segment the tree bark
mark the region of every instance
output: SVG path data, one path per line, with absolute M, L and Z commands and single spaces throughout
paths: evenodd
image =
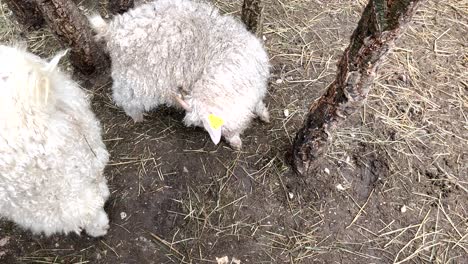
M 80 72 L 87 74 L 94 72 L 98 68 L 108 66 L 108 61 L 103 51 L 94 40 L 91 28 L 87 19 L 80 11 L 75 3 L 71 0 L 35 0 L 39 9 L 42 13 L 49 26 L 61 41 L 65 43 L 71 48 L 70 57 L 71 62 Z
M 352 34 L 350 43 L 339 62 L 336 79 L 328 88 L 326 93 L 313 103 L 302 127 L 297 134 L 293 146 L 293 168 L 301 175 L 306 175 L 310 169 L 315 167 L 315 162 L 326 150 L 331 137 L 332 130 L 349 116 L 361 108 L 363 102 L 367 97 L 370 88 L 375 78 L 376 72 L 384 57 L 393 45 L 395 40 L 400 36 L 410 21 L 418 6 L 423 0 L 370 0 L 364 11 L 356 29 Z
M 263 33 L 263 10 L 264 6 L 263 5 L 262 0 L 244 0 L 242 8 L 242 13 L 241 18 L 244 23 L 249 31 L 250 31 L 256 35 L 261 38 Z
M 109 0 L 108 7 L 109 11 L 113 14 L 120 14 L 124 13 L 129 9 L 133 7 L 134 7 L 134 0 Z
M 44 23 L 43 17 L 36 4 L 33 0 L 2 0 L 12 12 L 15 18 L 19 24 L 23 26 L 25 30 L 35 29 L 39 29 Z

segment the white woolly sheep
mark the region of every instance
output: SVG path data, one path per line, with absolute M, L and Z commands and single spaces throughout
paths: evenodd
M 143 121 L 143 113 L 163 104 L 186 109 L 185 124 L 203 127 L 208 131 L 214 144 L 218 144 L 222 134 L 234 149 L 240 149 L 242 144 L 240 134 L 246 129 L 253 118 L 257 116 L 265 122 L 269 122 L 269 114 L 263 101 L 267 88 L 267 80 L 269 76 L 269 59 L 260 41 L 246 29 L 242 23 L 232 17 L 219 14 L 218 10 L 207 3 L 183 0 L 158 0 L 140 6 L 114 18 L 109 24 L 98 15 L 90 16 L 90 21 L 97 34 L 97 39 L 105 39 L 112 62 L 113 100 L 136 122 Z
M 57 63 L 65 53 L 58 54 L 49 63 L 22 49 L 0 45 L 0 216 L 36 233 L 42 232 L 46 234 L 75 232 L 79 234 L 82 228 L 91 236 L 101 236 L 107 233 L 109 221 L 103 207 L 109 195 L 109 191 L 102 171 L 110 158 L 101 138 L 101 126 L 90 108 L 90 104 L 85 94 L 74 81 L 56 69 Z

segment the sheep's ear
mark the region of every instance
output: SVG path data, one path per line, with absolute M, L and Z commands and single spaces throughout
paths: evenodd
M 45 70 L 49 72 L 50 72 L 56 69 L 59 62 L 61 58 L 65 56 L 68 52 L 69 49 L 65 49 L 67 50 L 64 50 L 55 55 L 53 59 L 48 63 Z
M 220 142 L 221 136 L 221 129 L 224 123 L 224 120 L 220 117 L 213 114 L 209 114 L 203 118 L 203 123 L 204 127 L 209 134 L 214 144 L 216 145 Z

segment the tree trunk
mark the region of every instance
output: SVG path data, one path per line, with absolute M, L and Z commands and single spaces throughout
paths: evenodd
M 87 74 L 94 72 L 97 68 L 107 66 L 108 61 L 101 48 L 94 42 L 91 28 L 87 19 L 80 11 L 75 3 L 71 0 L 35 0 L 39 9 L 43 14 L 49 26 L 62 42 L 64 42 L 71 48 L 70 57 L 71 63 L 80 71 Z
M 109 0 L 108 7 L 109 11 L 113 14 L 121 14 L 125 12 L 134 6 L 134 0 Z
M 25 30 L 35 29 L 39 29 L 44 23 L 43 17 L 41 13 L 38 9 L 36 3 L 32 0 L 2 0 L 12 12 L 18 23 L 22 25 Z
M 312 105 L 303 126 L 297 133 L 293 146 L 293 167 L 298 174 L 305 175 L 314 166 L 314 162 L 321 156 L 326 149 L 331 138 L 331 131 L 350 115 L 360 109 L 375 78 L 376 72 L 384 57 L 410 21 L 417 7 L 422 0 L 370 0 L 363 13 L 357 27 L 351 37 L 350 44 L 339 61 L 336 79 L 328 88 L 327 92 Z
M 248 30 L 255 34 L 261 38 L 263 33 L 263 5 L 262 0 L 244 0 L 242 8 L 242 13 L 241 17 Z

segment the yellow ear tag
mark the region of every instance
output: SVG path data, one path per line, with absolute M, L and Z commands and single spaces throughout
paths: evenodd
M 208 117 L 210 127 L 216 130 L 217 130 L 224 124 L 224 120 L 220 117 L 213 114 L 209 114 Z

